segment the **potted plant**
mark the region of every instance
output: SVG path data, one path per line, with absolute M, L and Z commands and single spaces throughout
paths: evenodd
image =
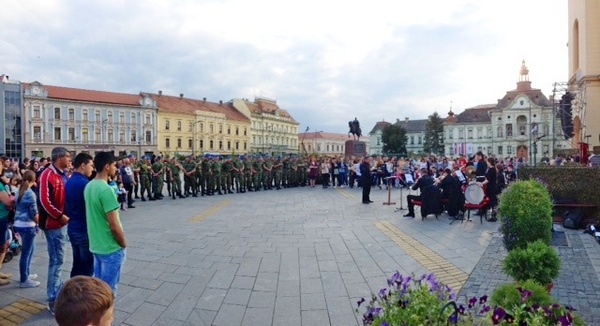
M 518 282 L 524 282 L 528 280 L 532 280 L 551 289 L 553 285 L 552 281 L 559 275 L 560 267 L 560 259 L 557 252 L 551 247 L 541 240 L 537 240 L 529 244 L 524 248 L 518 248 L 510 251 L 507 255 L 503 263 L 503 271 L 508 275 L 512 277 Z
M 546 244 L 550 244 L 552 237 L 551 231 L 552 227 L 552 204 L 551 195 L 541 183 L 535 180 L 529 180 L 525 181 L 518 181 L 512 184 L 501 193 L 499 204 L 499 213 L 501 217 L 501 231 L 503 235 L 503 242 L 506 249 L 510 251 L 516 248 L 525 248 L 527 244 L 539 239 L 543 240 Z

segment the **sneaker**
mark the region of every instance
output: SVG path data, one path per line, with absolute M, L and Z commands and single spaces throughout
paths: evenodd
M 8 273 L 9 274 L 0 273 L 0 279 L 10 279 L 12 276 L 12 274 Z
M 55 302 L 53 301 L 48 301 L 47 305 L 47 309 L 54 317 L 55 313 Z
M 40 285 L 40 282 L 38 281 L 36 281 L 29 279 L 27 281 L 23 282 L 20 283 L 20 288 L 29 288 L 36 287 Z
M 6 279 L 0 279 L 0 286 L 8 285 L 10 282 L 10 280 Z
M 38 278 L 38 275 L 36 274 L 30 274 L 28 277 L 29 280 L 34 280 Z

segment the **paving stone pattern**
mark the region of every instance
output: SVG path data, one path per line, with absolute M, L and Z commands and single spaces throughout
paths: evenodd
M 387 199 L 387 190 L 373 189 L 371 197 L 375 202 L 371 205 L 361 204 L 361 189 L 295 188 L 275 191 L 136 203 L 136 207 L 120 214 L 129 245 L 115 306 L 115 325 L 359 325 L 362 318 L 353 312 L 358 299 L 379 291 L 393 272 L 422 274 L 439 265 L 451 263 L 458 272 L 472 275 L 473 289 L 491 285 L 487 277 L 497 270 L 498 258 L 487 258 L 488 249 L 502 255 L 495 237 L 497 223 L 464 222 L 450 225 L 447 216 L 422 219 L 403 218 L 404 211 L 394 212 L 395 206 L 382 205 Z M 45 240 L 41 234 L 36 237 L 36 247 L 30 272 L 38 274 L 42 285 L 32 289 L 20 289 L 16 281 L 0 288 L 0 309 L 24 298 L 45 305 L 45 284 L 48 262 Z M 427 267 L 421 264 L 423 257 L 416 259 L 376 226 L 383 221 L 436 254 L 436 261 Z M 44 311 L 26 320 L 23 325 L 53 325 L 53 317 Z M 71 265 L 71 249 L 68 245 L 62 276 L 67 278 Z M 18 275 L 18 259 L 3 266 L 2 271 Z M 600 252 L 594 252 L 592 272 L 600 271 Z M 571 293 L 562 291 L 557 281 L 557 294 L 571 298 Z M 588 239 L 593 243 L 583 242 L 591 250 L 595 250 L 593 239 Z M 398 192 L 393 190 L 393 200 L 399 202 Z M 585 260 L 585 251 L 580 251 L 579 259 Z
M 600 325 L 600 283 L 597 272 L 592 263 L 591 257 L 598 255 L 598 248 L 590 247 L 589 254 L 584 245 L 584 240 L 588 241 L 594 238 L 588 235 L 584 235 L 576 231 L 565 231 L 570 246 L 556 246 L 562 263 L 559 278 L 555 280 L 551 295 L 561 303 L 573 306 L 588 325 Z M 497 286 L 504 283 L 514 282 L 514 280 L 502 272 L 502 261 L 506 255 L 506 251 L 503 246 L 501 235 L 496 235 L 492 239 L 484 254 L 459 293 L 459 300 L 463 301 L 467 298 L 474 296 L 490 295 Z

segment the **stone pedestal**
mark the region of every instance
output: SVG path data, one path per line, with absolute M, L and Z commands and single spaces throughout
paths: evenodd
M 351 158 L 349 157 L 354 156 L 357 158 L 359 158 L 367 155 L 366 149 L 367 149 L 365 141 L 349 140 L 345 142 L 345 157 L 347 158 Z

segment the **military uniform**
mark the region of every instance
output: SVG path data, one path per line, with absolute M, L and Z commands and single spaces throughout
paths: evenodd
M 281 188 L 281 184 L 282 174 L 283 164 L 280 156 L 273 160 L 272 173 L 275 188 L 278 190 L 282 189 Z
M 163 182 L 164 172 L 164 168 L 163 163 L 162 163 L 160 158 L 159 158 L 152 164 L 153 180 L 153 188 L 154 198 L 157 199 L 161 199 L 165 196 L 162 195 Z
M 249 191 L 253 191 L 252 181 L 253 174 L 253 170 L 252 165 L 253 167 L 253 161 L 248 154 L 243 162 L 244 166 L 244 176 L 246 188 Z
M 132 168 L 134 179 L 133 194 L 136 199 L 140 198 L 138 194 L 139 189 L 140 185 L 140 174 L 141 160 L 134 157 L 130 158 L 135 161 L 132 164 Z
M 150 186 L 152 177 L 152 170 L 150 162 L 147 158 L 141 162 L 140 167 L 140 190 L 141 200 L 145 202 L 144 193 L 146 192 L 149 200 L 154 201 L 153 193 Z
M 184 192 L 186 196 L 192 195 L 193 197 L 197 197 L 197 192 L 195 175 L 196 171 L 196 164 L 191 157 L 188 157 L 183 165 L 184 171 Z
M 211 178 L 210 176 L 212 186 L 211 186 L 210 190 L 214 193 L 215 189 L 219 195 L 223 194 L 221 190 L 221 164 L 218 157 L 215 157 L 211 162 Z
M 221 164 L 221 175 L 222 191 L 230 194 L 234 193 L 231 190 L 232 181 L 233 163 L 229 157 Z
M 181 188 L 181 178 L 180 173 L 182 169 L 181 165 L 179 163 L 176 158 L 172 158 L 170 165 L 169 163 L 170 174 L 172 186 L 172 191 L 171 191 L 173 200 L 174 199 L 176 199 L 176 194 L 180 198 L 186 198 L 182 195 Z
M 298 186 L 298 162 L 297 158 L 293 157 L 290 163 L 291 168 L 290 175 L 291 186 L 296 187 Z
M 262 177 L 262 171 L 263 161 L 262 157 L 257 157 L 259 158 L 254 159 L 252 167 L 253 169 L 253 187 L 255 191 L 260 191 L 261 189 Z
M 206 155 L 201 163 L 201 170 L 203 178 L 203 184 L 204 190 L 203 194 L 210 195 L 208 196 L 213 195 L 213 187 L 211 173 L 211 162 L 208 157 L 207 158 Z
M 246 188 L 244 172 L 244 166 L 243 157 L 239 157 L 241 158 L 234 158 L 233 163 L 234 170 L 233 173 L 233 180 L 235 188 L 237 193 L 244 193 Z
M 285 157 L 282 162 L 282 178 L 281 183 L 284 188 L 288 188 L 290 185 L 291 164 L 289 157 Z
M 262 181 L 263 179 L 263 188 L 264 190 L 268 190 L 272 189 L 272 162 L 270 157 L 266 157 L 268 158 L 264 160 L 262 164 L 263 176 Z
M 171 196 L 171 172 L 170 174 L 171 161 L 169 158 L 165 158 L 163 166 L 164 168 L 164 183 L 166 184 L 168 193 L 168 196 Z
M 307 174 L 307 169 L 308 165 L 306 159 L 302 158 L 299 159 L 298 167 L 298 171 L 297 183 L 302 187 L 306 186 Z

